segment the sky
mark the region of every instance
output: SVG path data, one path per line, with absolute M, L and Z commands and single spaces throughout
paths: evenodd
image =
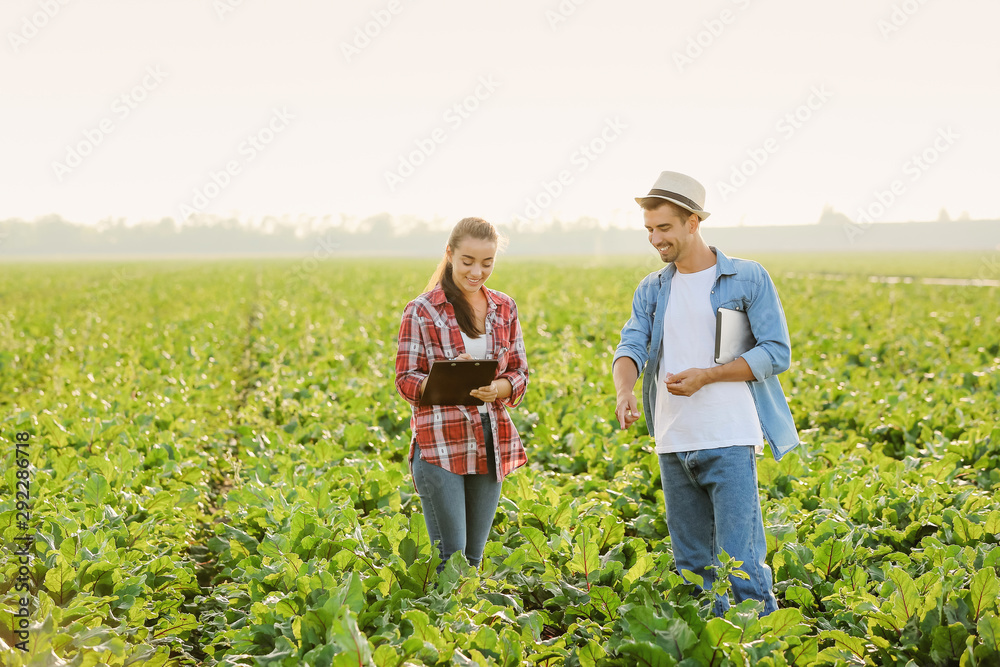
M 944 208 L 952 218 L 999 219 L 1000 48 L 994 34 L 1000 18 L 998 0 L 840 0 L 729 0 L 686 2 L 383 0 L 356 2 L 236 0 L 8 0 L 0 4 L 0 220 L 55 215 L 84 224 L 234 217 L 256 225 L 268 215 L 302 224 L 353 223 L 380 213 L 446 225 L 471 214 L 499 223 L 537 224 L 590 217 L 609 225 L 642 226 L 641 212 L 632 198 L 647 192 L 662 170 L 685 172 L 705 184 L 710 225 L 814 224 L 828 205 L 860 223 L 936 219 Z

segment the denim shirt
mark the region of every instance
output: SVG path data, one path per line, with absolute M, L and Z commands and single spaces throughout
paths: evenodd
M 710 297 L 713 313 L 720 307 L 746 311 L 757 345 L 742 355 L 756 379 L 747 383 L 751 392 L 764 436 L 770 445 L 774 458 L 778 460 L 800 443 L 787 401 L 776 375 L 790 366 L 790 339 L 783 311 L 774 285 L 765 269 L 754 261 L 729 258 L 712 246 L 717 257 L 715 282 Z M 643 374 L 643 409 L 649 434 L 654 435 L 654 416 L 658 384 L 656 380 L 663 336 L 663 321 L 675 267 L 672 263 L 661 270 L 651 273 L 641 281 L 634 294 L 631 317 L 624 325 L 614 359 L 629 357 Z

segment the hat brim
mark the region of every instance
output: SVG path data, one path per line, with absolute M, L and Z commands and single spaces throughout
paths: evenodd
M 704 220 L 711 215 L 709 212 L 701 210 L 693 209 L 689 206 L 675 199 L 660 195 L 649 194 L 633 198 L 641 207 L 642 203 L 642 200 L 651 198 L 662 199 L 670 202 L 698 216 L 700 220 Z

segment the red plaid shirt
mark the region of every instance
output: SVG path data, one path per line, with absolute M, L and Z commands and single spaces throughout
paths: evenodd
M 453 359 L 466 351 L 453 308 L 439 285 L 429 292 L 421 295 L 407 305 L 402 316 L 395 367 L 397 391 L 412 405 L 411 429 L 413 434 L 409 456 L 411 461 L 418 446 L 422 460 L 457 474 L 488 474 L 483 428 L 478 409 L 474 406 L 419 406 L 420 386 L 428 374 L 432 361 Z M 498 481 L 527 462 L 525 450 L 505 406 L 516 407 L 522 399 L 528 382 L 528 369 L 522 333 L 518 322 L 515 301 L 505 294 L 484 288 L 488 306 L 486 320 L 487 358 L 495 358 L 499 361 L 496 378 L 508 379 L 513 389 L 511 396 L 486 405 L 493 428 Z

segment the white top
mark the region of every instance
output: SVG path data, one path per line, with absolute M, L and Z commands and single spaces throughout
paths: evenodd
M 706 385 L 689 397 L 671 395 L 663 384 L 667 373 L 677 373 L 690 368 L 708 368 L 718 366 L 714 361 L 715 315 L 712 311 L 710 297 L 715 280 L 716 266 L 694 273 L 674 272 L 664 320 L 662 354 L 657 374 L 658 383 L 655 410 L 655 435 L 656 453 L 679 452 L 735 446 L 752 446 L 762 451 L 763 439 L 753 399 L 746 382 L 719 382 Z
M 476 338 L 471 338 L 463 332 L 461 334 L 465 346 L 466 352 L 475 359 L 485 359 L 487 352 L 487 338 L 484 334 Z M 480 413 L 487 413 L 487 406 L 485 404 L 477 406 Z

